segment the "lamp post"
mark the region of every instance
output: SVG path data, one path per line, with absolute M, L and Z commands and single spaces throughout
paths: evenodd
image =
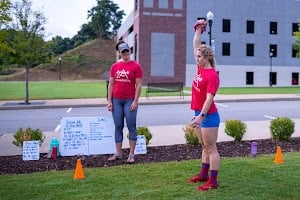
M 212 34 L 211 30 L 212 32 L 212 27 L 214 15 L 211 11 L 209 11 L 206 16 L 207 16 L 208 23 L 209 27 L 209 44 L 211 47 L 212 40 L 211 42 L 212 38 Z
M 270 60 L 270 67 L 269 80 L 269 84 L 271 88 L 272 86 L 272 62 L 273 54 L 272 50 L 269 54 Z
M 63 58 L 59 57 L 59 80 L 61 80 L 61 65 L 62 59 Z

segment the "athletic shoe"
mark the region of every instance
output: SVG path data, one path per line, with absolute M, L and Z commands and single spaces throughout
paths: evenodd
M 198 187 L 198 191 L 205 191 L 211 189 L 215 189 L 219 187 L 219 185 L 217 181 L 213 183 L 214 182 L 208 181 L 207 182 L 203 184 L 203 185 Z
M 195 176 L 188 179 L 189 184 L 190 183 L 193 183 L 207 181 L 208 180 L 208 176 L 202 175 L 200 173 L 196 175 Z

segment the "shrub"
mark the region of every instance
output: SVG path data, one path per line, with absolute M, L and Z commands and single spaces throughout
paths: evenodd
M 137 135 L 144 135 L 146 139 L 146 145 L 148 145 L 153 136 L 150 131 L 147 127 L 137 127 Z M 127 138 L 129 138 L 129 134 L 127 134 Z
M 21 128 L 12 136 L 16 139 L 12 143 L 17 146 L 21 146 L 23 145 L 23 141 L 31 141 L 36 140 L 34 141 L 39 141 L 40 143 L 41 144 L 45 138 L 45 137 L 39 128 L 34 130 L 30 128 L 28 128 L 25 130 L 24 130 Z
M 183 128 L 183 130 L 185 134 L 184 136 L 187 144 L 195 145 L 199 145 L 199 140 L 194 128 L 193 129 L 192 125 L 188 124 Z
M 226 120 L 225 123 L 225 133 L 229 136 L 233 137 L 235 141 L 241 141 L 243 137 L 246 132 L 247 127 L 246 124 L 239 120 Z
M 286 117 L 281 117 L 283 118 L 278 118 L 271 120 L 270 126 L 271 136 L 273 140 L 289 140 L 294 131 L 295 124 L 294 123 L 290 118 Z
M 152 135 L 150 131 L 147 127 L 137 127 L 137 135 L 144 135 L 146 138 L 146 145 L 148 145 L 153 136 Z

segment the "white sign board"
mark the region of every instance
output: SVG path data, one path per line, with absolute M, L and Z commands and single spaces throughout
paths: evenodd
M 61 119 L 60 149 L 59 149 L 61 156 L 85 155 L 104 154 L 111 154 L 115 153 L 115 147 L 114 126 L 113 119 L 106 117 L 66 117 Z
M 146 154 L 147 152 L 146 141 L 146 137 L 143 135 L 137 135 L 137 139 L 134 153 L 135 155 L 140 154 Z
M 40 156 L 39 149 L 39 141 L 24 141 L 23 144 L 23 160 L 39 160 Z

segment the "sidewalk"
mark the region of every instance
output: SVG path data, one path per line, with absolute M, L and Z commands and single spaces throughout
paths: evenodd
M 22 109 L 43 108 L 48 108 L 71 107 L 85 107 L 102 106 L 106 106 L 107 102 L 106 98 L 93 98 L 89 99 L 68 99 L 46 100 L 31 100 L 29 105 L 24 105 L 24 101 L 19 100 L 11 101 L 0 101 L 0 110 Z M 282 100 L 295 101 L 300 100 L 300 94 L 275 94 L 243 95 L 227 95 L 217 94 L 214 100 L 218 103 L 231 102 L 243 102 L 266 101 L 278 101 Z M 139 100 L 139 104 L 144 105 L 150 104 L 154 105 L 157 104 L 165 104 L 186 103 L 190 103 L 191 97 L 186 95 L 182 100 L 179 96 L 166 96 L 164 97 L 149 97 L 148 99 L 145 97 L 141 97 Z
M 0 110 L 13 109 L 44 108 L 42 107 L 54 108 L 60 107 L 106 106 L 106 99 L 95 98 L 97 99 L 77 99 L 57 100 L 53 100 L 31 101 L 30 105 L 18 104 L 21 102 L 13 101 L 0 101 Z M 186 124 L 181 124 L 179 125 L 155 126 L 148 126 L 149 130 L 154 135 L 148 146 L 163 146 L 177 144 L 186 144 L 183 129 Z M 293 101 L 300 100 L 300 95 L 267 95 L 217 95 L 215 99 L 217 103 L 228 102 L 238 102 L 245 101 L 243 102 L 256 101 L 277 101 L 282 100 Z M 270 120 L 263 121 L 246 121 L 247 131 L 242 140 L 251 140 L 266 139 L 270 138 L 270 133 L 269 128 L 270 124 Z M 12 144 L 13 138 L 13 134 L 6 134 L 1 136 L 0 137 L 0 156 L 13 155 L 22 155 L 22 149 Z M 182 103 L 190 103 L 190 97 L 184 97 L 184 99 L 180 99 L 179 97 L 150 97 L 149 99 L 143 98 L 140 99 L 140 104 L 159 104 Z M 40 153 L 47 153 L 49 149 L 51 138 L 59 138 L 59 132 L 44 132 L 46 138 L 40 148 Z M 232 141 L 233 139 L 224 133 L 224 123 L 220 123 L 218 142 L 227 141 Z M 292 137 L 300 137 L 300 119 L 293 119 L 295 123 L 295 131 Z M 128 148 L 128 141 L 126 137 L 123 144 L 123 148 Z

